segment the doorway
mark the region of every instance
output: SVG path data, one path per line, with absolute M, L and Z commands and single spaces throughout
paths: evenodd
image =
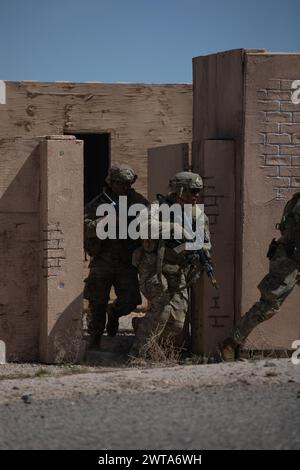
M 97 134 L 91 133 L 80 133 L 70 132 L 70 134 L 76 136 L 76 138 L 84 142 L 84 206 L 102 191 L 109 168 L 110 164 L 110 133 L 104 133 Z

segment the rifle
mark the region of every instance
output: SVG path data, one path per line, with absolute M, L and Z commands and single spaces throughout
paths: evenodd
M 210 279 L 215 289 L 219 289 L 219 286 L 214 276 L 213 267 L 211 261 L 206 252 L 202 247 L 200 250 L 190 251 L 191 255 L 189 256 L 187 253 L 186 258 L 192 260 L 198 257 L 199 262 L 205 271 L 207 275 Z M 177 253 L 179 253 L 185 249 L 185 243 L 179 240 L 173 239 L 172 242 L 174 242 L 176 246 L 173 250 Z M 163 203 L 169 203 L 168 199 L 162 194 L 157 194 L 157 198 L 160 204 Z
M 202 266 L 207 275 L 210 279 L 213 285 L 217 289 L 219 289 L 219 286 L 214 276 L 214 272 L 213 267 L 211 261 L 203 247 L 202 249 L 196 250 L 187 250 L 185 255 L 186 259 L 193 264 L 196 260 Z M 177 253 L 184 251 L 185 243 L 182 243 L 182 241 L 173 239 L 172 242 L 175 242 L 177 246 L 173 249 Z
M 113 205 L 113 206 L 117 212 L 118 210 L 118 206 L 117 202 L 116 202 L 103 190 L 101 194 L 101 195 L 103 198 L 104 202 L 108 202 L 109 204 Z
M 214 274 L 213 267 L 207 254 L 203 248 L 197 251 L 197 255 L 199 256 L 199 260 L 205 271 L 207 275 L 210 279 L 214 287 L 214 288 L 219 289 L 219 286 L 214 276 Z

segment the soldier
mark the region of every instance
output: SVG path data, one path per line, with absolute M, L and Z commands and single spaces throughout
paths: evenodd
M 98 205 L 110 203 L 118 209 L 119 196 L 127 196 L 127 207 L 137 203 L 148 205 L 148 201 L 131 187 L 138 177 L 129 166 L 116 164 L 110 168 L 106 181 L 106 186 L 101 194 L 95 197 L 85 208 L 84 222 L 85 226 L 85 249 L 91 257 L 89 277 L 85 280 L 84 298 L 88 299 L 90 312 L 88 320 L 88 331 L 90 335 L 90 347 L 95 348 L 100 346 L 101 336 L 105 329 L 110 336 L 115 336 L 119 326 L 119 317 L 127 315 L 141 303 L 137 274 L 137 270 L 132 264 L 132 252 L 140 242 L 127 239 L 109 239 L 101 240 L 97 237 L 96 228 L 100 218 L 95 217 Z M 108 305 L 112 285 L 115 289 L 116 298 L 112 305 Z M 106 326 L 106 313 L 108 313 L 108 320 Z
M 258 324 L 271 318 L 278 312 L 282 304 L 299 280 L 300 260 L 300 192 L 297 192 L 285 206 L 281 222 L 276 227 L 281 231 L 281 236 L 277 242 L 274 238 L 269 247 L 267 256 L 270 260 L 269 272 L 262 280 L 258 286 L 262 296 L 240 320 L 235 327 L 230 337 L 225 340 L 221 347 L 221 355 L 224 361 L 234 361 L 238 347 L 242 347 L 246 339 L 251 332 Z
M 199 272 L 199 263 L 195 263 L 197 256 L 193 251 L 183 251 L 179 254 L 175 249 L 174 240 L 143 240 L 143 246 L 134 252 L 134 264 L 138 267 L 141 291 L 148 300 L 150 306 L 144 318 L 133 318 L 133 325 L 136 335 L 130 354 L 134 356 L 140 355 L 143 347 L 147 343 L 147 339 L 153 334 L 161 340 L 168 339 L 177 347 L 182 347 L 184 340 L 184 326 L 188 308 L 188 285 L 192 282 L 195 271 L 195 264 Z M 169 182 L 171 192 L 166 196 L 158 195 L 158 204 L 165 203 L 171 206 L 176 203 L 181 205 L 188 204 L 195 206 L 199 197 L 200 191 L 204 186 L 200 175 L 190 172 L 182 172 L 175 175 Z M 205 215 L 204 244 L 204 251 L 209 257 L 209 251 L 211 247 L 208 220 Z M 176 226 L 176 222 L 172 221 L 168 224 L 174 232 Z M 164 230 L 164 223 L 160 222 L 160 231 Z

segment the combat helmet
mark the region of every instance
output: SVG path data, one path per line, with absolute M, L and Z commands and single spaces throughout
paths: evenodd
M 197 189 L 199 190 L 203 188 L 203 183 L 202 179 L 199 174 L 191 172 L 180 172 L 176 174 L 169 181 L 169 186 L 172 191 L 178 194 L 182 194 L 183 191 L 187 191 L 193 189 Z
M 108 175 L 105 180 L 105 181 L 109 186 L 114 182 L 119 182 L 132 184 L 136 181 L 137 177 L 137 176 L 132 168 L 125 164 L 122 164 L 114 163 L 109 170 Z

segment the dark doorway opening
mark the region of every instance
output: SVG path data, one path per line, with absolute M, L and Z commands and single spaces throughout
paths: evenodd
M 95 134 L 89 133 L 76 133 L 72 132 L 71 135 L 75 135 L 78 140 L 83 140 L 84 144 L 84 205 L 90 201 L 101 192 L 104 185 L 106 176 L 107 176 L 110 163 L 110 134 L 108 133 Z

